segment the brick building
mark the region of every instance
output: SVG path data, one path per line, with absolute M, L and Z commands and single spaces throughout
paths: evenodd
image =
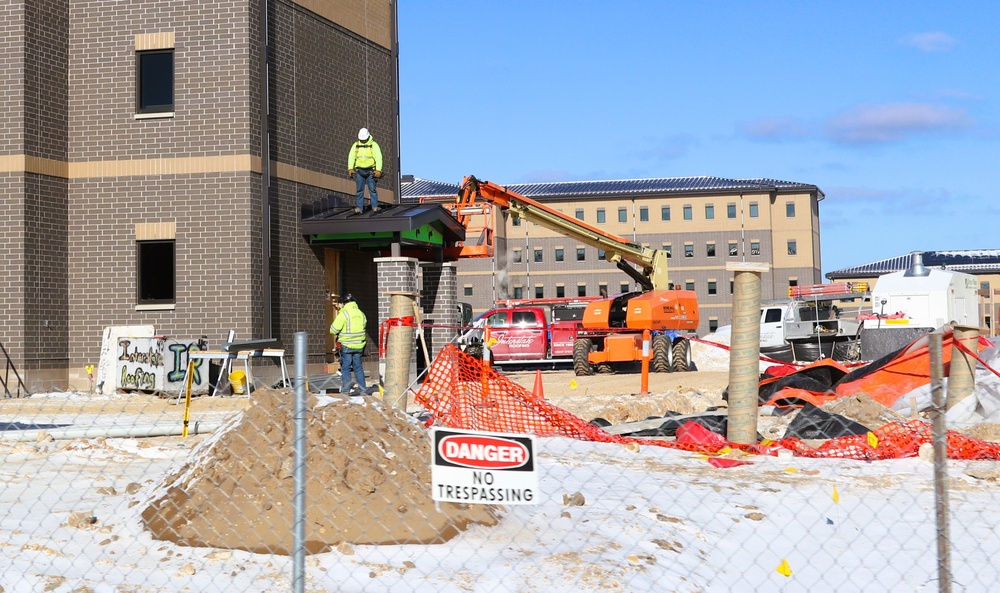
M 277 338 L 290 349 L 294 332 L 309 331 L 309 352 L 322 362 L 330 292 L 353 292 L 372 319 L 379 307 L 376 280 L 378 250 L 345 255 L 308 240 L 300 231 L 300 206 L 320 199 L 352 196 L 355 185 L 346 172 L 346 155 L 360 127 L 369 127 L 386 157 L 379 198 L 388 204 L 397 201 L 399 149 L 395 3 L 389 0 L 124 0 L 115 2 L 71 0 L 0 1 L 0 34 L 5 66 L 0 72 L 0 250 L 5 262 L 0 271 L 0 340 L 30 390 L 86 386 L 85 365 L 97 363 L 104 326 L 153 325 L 158 334 L 181 338 L 205 336 L 216 345 L 233 329 L 239 339 Z
M 507 186 L 510 190 L 543 203 L 567 215 L 644 246 L 668 251 L 671 255 L 669 273 L 672 284 L 697 291 L 701 313 L 699 335 L 731 322 L 732 276 L 726 269 L 727 262 L 745 261 L 769 264 L 770 272 L 763 274 L 763 299 L 786 297 L 790 285 L 822 283 L 820 243 L 819 203 L 825 196 L 816 185 L 767 179 L 730 179 L 715 177 L 682 177 L 676 178 L 517 184 Z M 540 226 L 508 219 L 496 225 L 496 257 L 458 261 L 458 300 L 469 302 L 477 315 L 490 307 L 496 299 L 547 298 L 612 295 L 637 289 L 629 277 L 606 260 L 604 252 Z M 458 185 L 404 176 L 401 192 L 403 201 L 456 196 Z

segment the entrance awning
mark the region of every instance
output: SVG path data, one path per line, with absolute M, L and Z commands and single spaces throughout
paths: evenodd
M 383 205 L 378 213 L 367 211 L 361 214 L 354 214 L 353 200 L 347 200 L 333 196 L 301 207 L 300 229 L 310 243 L 350 250 L 388 250 L 394 242 L 409 256 L 425 259 L 439 259 L 444 248 L 450 247 L 465 239 L 465 229 L 441 204 L 407 204 Z

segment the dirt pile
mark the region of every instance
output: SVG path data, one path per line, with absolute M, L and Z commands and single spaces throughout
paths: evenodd
M 375 544 L 442 543 L 472 524 L 496 525 L 498 518 L 497 508 L 479 505 L 435 504 L 430 492 L 430 440 L 426 429 L 406 415 L 372 397 L 310 396 L 308 403 L 306 475 L 306 543 L 309 554 L 322 552 L 348 544 Z M 185 545 L 235 549 L 266 553 L 290 554 L 293 545 L 294 425 L 294 395 L 291 390 L 255 390 L 250 408 L 193 452 L 189 461 L 160 484 L 157 497 L 142 510 L 142 520 L 155 537 Z

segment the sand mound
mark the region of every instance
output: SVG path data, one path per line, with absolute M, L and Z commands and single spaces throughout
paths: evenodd
M 430 495 L 430 438 L 425 428 L 407 416 L 371 397 L 313 396 L 308 400 L 306 478 L 306 537 L 308 553 L 324 552 L 343 544 L 443 543 L 471 524 L 496 525 L 498 518 L 497 508 L 479 505 L 435 504 Z M 252 405 L 231 425 L 201 445 L 183 467 L 165 479 L 153 501 L 142 511 L 143 522 L 155 537 L 185 545 L 235 549 L 266 553 L 290 554 L 293 543 L 294 427 L 294 393 L 290 390 L 255 390 Z

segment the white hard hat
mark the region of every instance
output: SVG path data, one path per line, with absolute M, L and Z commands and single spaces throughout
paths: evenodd
M 370 137 L 369 132 L 367 128 L 361 128 L 359 131 L 358 135 L 358 139 L 361 141 L 365 141 Z

